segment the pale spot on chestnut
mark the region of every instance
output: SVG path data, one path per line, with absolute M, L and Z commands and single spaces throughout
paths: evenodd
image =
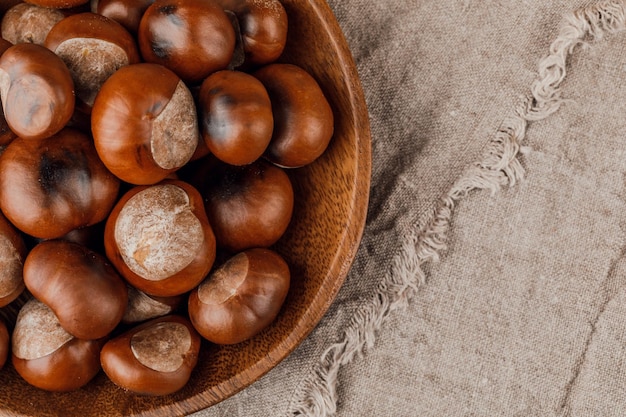
M 214 271 L 210 278 L 204 281 L 199 286 L 197 291 L 199 300 L 203 303 L 209 305 L 217 305 L 222 304 L 234 296 L 238 294 L 238 289 L 245 281 L 248 275 L 249 265 L 249 257 L 240 255 Z
M 19 251 L 10 239 L 3 235 L 0 235 L 0 271 L 2 271 L 0 275 L 0 297 L 4 297 L 9 295 L 23 285 L 22 273 L 23 267 L 23 260 Z
M 192 262 L 204 238 L 202 226 L 199 220 L 192 211 L 187 193 L 175 185 L 166 184 L 150 187 L 133 196 L 122 209 L 116 222 L 114 235 L 123 260 L 133 272 L 147 280 L 156 281 L 163 280 L 180 271 Z
M 184 362 L 184 355 L 190 350 L 192 343 L 191 336 L 187 327 L 183 324 L 172 322 L 163 322 L 139 331 L 132 336 L 130 340 L 130 344 L 133 354 L 138 361 L 145 366 L 156 371 L 163 372 L 173 372 L 180 368 Z

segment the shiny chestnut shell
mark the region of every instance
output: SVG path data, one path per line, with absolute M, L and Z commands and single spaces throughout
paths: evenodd
M 15 300 L 23 291 L 25 287 L 23 280 L 23 264 L 27 254 L 27 248 L 21 234 L 8 221 L 2 213 L 0 213 L 0 307 L 6 306 Z
M 332 137 L 334 130 L 334 115 L 329 103 L 316 80 L 306 71 L 300 67 L 292 64 L 277 63 L 266 66 L 253 73 L 265 86 L 271 99 L 274 118 L 274 129 L 273 136 L 266 153 L 268 159 L 279 166 L 291 168 L 303 166 L 312 162 L 324 153 Z
M 78 244 L 61 240 L 50 240 L 39 243 L 29 253 L 24 264 L 24 283 L 33 296 L 47 305 L 54 312 L 63 328 L 72 335 L 81 339 L 100 339 L 111 333 L 120 322 L 125 311 L 128 297 L 126 284 L 103 256 Z
M 63 61 L 55 54 L 43 46 L 34 44 L 20 44 L 12 46 L 5 51 L 0 58 L 0 90 L 5 119 L 12 131 L 22 138 L 33 139 L 40 139 L 48 137 L 60 131 L 67 123 L 73 115 L 75 105 L 74 84 L 69 70 Z
M 6 120 L 4 115 L 4 111 L 0 105 L 0 147 L 8 145 L 11 141 L 15 139 L 17 136 L 10 128 Z M 5 39 L 0 38 L 0 56 L 10 47 L 13 45 L 13 44 Z
M 224 162 L 234 165 L 245 165 L 253 162 L 262 156 L 272 137 L 273 123 L 272 106 L 268 95 L 262 83 L 252 76 L 246 73 L 237 71 L 224 70 L 215 73 L 206 78 L 201 85 L 198 101 L 200 125 L 204 141 L 208 148 L 216 157 Z
M 201 188 L 205 203 L 206 212 L 215 234 L 218 247 L 222 248 L 230 252 L 238 252 L 242 250 L 257 247 L 268 247 L 277 242 L 287 229 L 292 217 L 294 202 L 294 194 L 291 181 L 284 170 L 264 160 L 259 160 L 251 164 L 239 167 L 232 166 L 219 162 L 212 163 L 205 171 L 204 183 Z
M 136 288 L 148 294 L 156 296 L 176 296 L 189 291 L 201 282 L 211 269 L 216 256 L 215 236 L 205 213 L 201 196 L 195 188 L 181 180 L 165 180 L 155 185 L 147 186 L 135 186 L 123 195 L 112 211 L 106 223 L 104 239 L 107 256 L 125 279 Z
M 75 84 L 75 94 L 83 110 L 89 112 L 95 98 L 103 83 L 116 71 L 126 65 L 138 63 L 140 59 L 136 42 L 129 32 L 119 23 L 102 15 L 88 12 L 70 15 L 52 27 L 45 40 L 44 45 L 60 57 L 65 62 L 69 69 Z
M 286 44 L 288 29 L 288 16 L 280 0 L 217 0 L 223 8 L 234 13 L 238 21 L 245 57 L 245 66 L 256 66 L 270 63 L 276 61 L 282 53 Z
M 64 9 L 68 9 L 87 4 L 90 0 L 24 0 L 25 2 L 44 7 Z
M 222 8 L 213 0 L 156 0 L 145 12 L 141 20 L 138 33 L 139 47 L 144 60 L 166 66 L 188 83 L 198 83 L 210 74 L 227 67 L 233 56 L 236 38 L 232 23 Z
M 97 4 L 96 10 L 98 14 L 105 16 L 116 21 L 126 28 L 130 33 L 135 34 L 137 33 L 141 19 L 145 11 L 155 0 L 99 0 Z
M 12 335 L 12 363 L 15 369 L 29 384 L 45 390 L 63 392 L 75 390 L 87 384 L 101 369 L 99 360 L 102 341 L 98 340 L 86 340 L 73 337 L 61 327 L 53 312 L 41 302 L 33 298 L 24 305 L 20 311 Z
M 175 315 L 170 315 L 146 322 L 108 341 L 103 347 L 101 353 L 101 362 L 103 371 L 116 385 L 135 393 L 145 395 L 164 395 L 171 394 L 181 389 L 188 381 L 193 370 L 197 363 L 201 343 L 201 339 L 187 318 Z
M 290 284 L 290 273 L 288 265 L 282 257 L 272 250 L 261 248 L 253 248 L 235 255 L 218 268 L 190 294 L 188 304 L 189 318 L 196 329 L 205 339 L 218 344 L 234 344 L 250 339 L 268 326 L 275 320 L 287 295 Z
M 191 158 L 197 149 L 200 136 L 195 103 L 189 90 L 176 74 L 161 65 L 146 63 L 124 66 L 110 77 L 101 88 L 92 108 L 91 125 L 95 146 L 100 158 L 110 171 L 124 181 L 134 184 L 153 184 L 158 182 L 185 165 Z
M 61 237 L 74 229 L 95 224 L 105 219 L 116 201 L 120 184 L 119 180 L 109 172 L 99 159 L 90 137 L 74 129 L 67 128 L 49 138 L 36 140 L 15 139 L 0 156 L 0 207 L 10 222 L 20 230 L 34 237 L 46 239 Z

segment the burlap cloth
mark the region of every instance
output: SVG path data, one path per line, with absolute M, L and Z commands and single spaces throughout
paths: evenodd
M 372 124 L 373 171 L 369 217 L 358 257 L 337 299 L 318 327 L 291 356 L 251 387 L 215 406 L 197 413 L 195 417 L 323 415 L 360 416 L 626 416 L 626 1 L 600 2 L 581 1 L 401 0 L 330 0 L 330 4 L 344 30 L 362 78 Z

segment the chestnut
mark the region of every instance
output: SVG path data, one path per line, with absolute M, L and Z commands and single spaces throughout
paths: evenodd
M 265 154 L 268 159 L 279 166 L 290 168 L 300 167 L 309 164 L 322 155 L 331 140 L 334 130 L 334 119 L 332 110 L 318 83 L 307 71 L 293 64 L 277 63 L 265 66 L 253 73 L 265 86 L 271 99 L 274 118 L 274 130 L 272 139 Z
M 77 228 L 93 225 L 105 219 L 116 201 L 120 184 L 119 180 L 106 169 L 99 159 L 89 136 L 70 128 L 66 128 L 48 139 L 30 140 L 19 138 L 10 143 L 0 157 L 0 208 L 12 224 L 25 233 L 34 237 L 45 239 L 58 238 Z
M 57 23 L 65 18 L 65 14 L 59 10 L 35 5 L 27 3 L 20 3 L 9 9 L 2 19 L 1 30 L 2 37 L 14 44 L 23 43 L 33 43 L 43 45 L 46 37 L 51 28 Z
M 217 0 L 225 10 L 231 11 L 236 15 L 241 36 L 243 48 L 245 55 L 245 62 L 247 66 L 267 64 L 277 60 L 282 53 L 286 44 L 288 28 L 288 17 L 283 5 L 279 0 L 266 0 L 262 1 L 252 0 Z
M 146 10 L 155 0 L 99 0 L 97 3 L 95 8 L 99 14 L 103 15 L 116 21 L 126 28 L 130 33 L 135 34 L 137 33 L 141 19 Z
M 74 84 L 70 73 L 64 62 L 53 52 L 41 45 L 24 43 L 12 46 L 5 51 L 0 58 L 0 95 L 6 121 L 11 129 L 20 137 L 28 139 L 39 139 L 48 137 L 60 131 L 72 117 L 75 105 Z
M 276 243 L 286 230 L 292 217 L 294 201 L 294 194 L 291 182 L 284 170 L 271 164 L 264 160 L 258 160 L 252 164 L 240 167 L 232 166 L 217 162 L 208 171 L 206 182 L 202 190 L 206 212 L 215 234 L 218 247 L 234 252 L 255 247 L 268 247 Z
M 75 338 L 63 329 L 53 312 L 43 303 L 33 297 L 20 309 L 12 336 L 12 363 L 15 369 L 22 378 L 35 387 L 50 391 L 66 392 L 75 390 L 87 384 L 100 371 L 100 350 L 103 342 L 99 340 L 87 340 Z
M 16 299 L 23 291 L 25 287 L 23 279 L 23 264 L 27 254 L 27 248 L 21 234 L 9 223 L 5 216 L 0 213 L 0 307 L 5 307 Z
M 124 181 L 134 184 L 144 185 L 157 183 L 187 163 L 196 151 L 200 137 L 195 104 L 191 93 L 184 83 L 171 71 L 161 65 L 146 63 L 123 66 L 104 83 L 94 103 L 91 119 L 95 147 L 102 161 L 110 171 Z
M 27 3 L 33 4 L 38 6 L 50 8 L 64 9 L 68 9 L 87 4 L 90 0 L 23 0 Z
M 182 295 L 169 297 L 162 297 L 152 296 L 140 291 L 130 285 L 128 288 L 128 304 L 121 322 L 128 324 L 142 322 L 151 319 L 167 315 L 174 312 L 179 306 L 183 299 Z
M 6 325 L 4 321 L 0 320 L 0 370 L 4 367 L 9 356 L 10 350 L 10 336 Z
M 82 339 L 100 339 L 110 334 L 120 322 L 125 311 L 128 298 L 126 284 L 103 256 L 79 244 L 61 240 L 50 240 L 39 243 L 29 253 L 24 264 L 24 283 L 33 296 L 44 303 L 53 311 L 62 327 L 73 336 Z
M 17 136 L 10 128 L 5 118 L 3 110 L 0 105 L 0 147 L 4 147 L 14 140 Z M 12 43 L 3 38 L 0 38 L 0 56 L 10 47 L 12 46 Z
M 218 268 L 189 295 L 188 310 L 191 322 L 202 337 L 216 344 L 233 344 L 242 342 L 251 338 L 267 327 L 276 318 L 287 295 L 290 284 L 290 273 L 288 265 L 280 255 L 270 249 L 260 248 L 253 248 L 235 255 Z
M 138 63 L 140 59 L 138 50 L 134 39 L 128 31 L 119 23 L 104 16 L 87 12 L 72 15 L 65 18 L 52 27 L 45 40 L 45 46 L 56 54 L 66 63 L 74 80 L 76 97 L 84 111 L 89 112 L 96 96 L 102 85 L 115 71 L 126 65 Z
M 103 347 L 101 353 L 101 361 L 102 369 L 112 382 L 121 387 L 134 393 L 145 395 L 165 395 L 174 393 L 186 385 L 197 363 L 201 342 L 201 338 L 187 319 L 181 316 L 170 315 L 146 322 L 108 341 Z
M 236 39 L 235 32 L 230 20 L 222 8 L 213 0 L 156 0 L 145 12 L 140 22 L 138 34 L 138 40 L 141 53 L 145 61 L 164 65 L 173 71 L 186 82 L 191 83 L 199 82 L 215 71 L 225 69 L 231 61 L 234 52 Z
M 270 141 L 273 129 L 273 120 L 271 104 L 268 94 L 261 82 L 249 74 L 239 71 L 223 70 L 212 74 L 203 81 L 199 95 L 199 117 L 203 138 L 208 148 L 218 159 L 233 165 L 245 165 L 253 162 L 262 156 Z
M 158 184 L 150 186 L 136 186 L 124 194 L 114 208 L 106 222 L 104 239 L 106 255 L 125 279 L 136 288 L 151 295 L 158 296 L 175 296 L 189 291 L 200 283 L 211 269 L 216 255 L 215 238 L 203 208 L 202 198 L 195 188 L 181 180 L 165 180 Z

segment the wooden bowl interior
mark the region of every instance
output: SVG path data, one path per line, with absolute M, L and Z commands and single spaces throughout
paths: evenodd
M 204 341 L 199 364 L 186 387 L 176 394 L 162 397 L 146 397 L 129 394 L 113 385 L 102 372 L 83 389 L 69 393 L 50 393 L 31 387 L 20 378 L 9 363 L 0 374 L 0 412 L 4 415 L 45 416 L 105 416 L 158 415 L 167 416 L 188 414 L 218 403 L 254 382 L 290 353 L 313 329 L 331 304 L 343 282 L 358 248 L 365 221 L 370 180 L 370 136 L 367 111 L 354 64 L 342 33 L 328 5 L 322 0 L 283 0 L 289 16 L 290 41 L 281 60 L 302 66 L 316 78 L 322 87 L 335 113 L 335 133 L 328 150 L 318 161 L 306 167 L 289 171 L 296 193 L 296 205 L 293 220 L 288 232 L 275 248 L 287 258 L 292 272 L 292 284 L 288 297 L 279 317 L 271 327 L 250 341 L 233 346 L 216 346 Z

